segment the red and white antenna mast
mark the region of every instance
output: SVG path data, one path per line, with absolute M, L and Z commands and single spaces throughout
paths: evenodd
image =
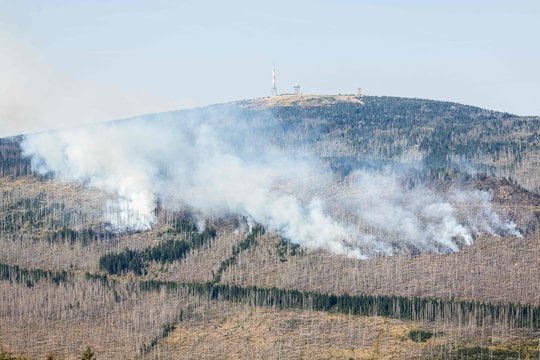
M 276 96 L 277 94 L 276 81 L 275 70 L 275 66 L 273 66 L 272 69 L 272 87 L 271 92 L 272 96 Z

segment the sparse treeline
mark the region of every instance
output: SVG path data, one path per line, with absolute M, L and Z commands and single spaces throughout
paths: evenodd
M 35 286 L 27 288 L 23 282 L 19 285 L 2 276 L 1 286 L 12 291 L 3 294 L 5 304 L 11 304 L 10 321 L 28 326 L 27 313 L 33 319 L 32 326 L 50 326 L 41 319 L 60 319 L 77 331 L 77 335 L 71 335 L 71 352 L 81 353 L 84 336 L 97 335 L 90 345 L 97 350 L 98 356 L 103 351 L 102 344 L 110 340 L 111 327 L 122 336 L 121 346 L 125 355 L 130 353 L 148 354 L 159 350 L 161 341 L 172 333 L 182 322 L 192 318 L 190 310 L 216 302 L 217 307 L 228 308 L 227 302 L 239 304 L 245 309 L 250 309 L 254 306 L 283 310 L 298 309 L 357 315 L 375 315 L 434 324 L 426 326 L 432 329 L 465 328 L 491 329 L 492 324 L 503 328 L 522 327 L 530 330 L 520 329 L 514 331 L 536 331 L 539 327 L 540 307 L 510 304 L 485 304 L 474 302 L 388 296 L 354 295 L 339 295 L 279 288 L 264 288 L 224 284 L 206 283 L 167 282 L 154 280 L 141 281 L 136 278 L 126 281 L 118 280 L 103 274 L 87 273 L 84 279 L 68 272 L 67 277 L 77 277 L 76 281 L 60 282 L 64 286 L 57 286 L 52 276 L 43 276 Z M 36 272 L 16 267 L 10 267 L 10 275 Z M 25 348 L 25 340 L 21 339 L 14 348 Z M 208 315 L 203 314 L 199 321 L 203 324 Z M 96 325 L 96 319 L 101 319 L 103 324 Z M 19 304 L 23 292 L 25 301 Z M 37 340 L 32 340 L 35 352 Z M 24 335 L 24 331 L 19 329 L 19 334 Z
M 484 326 L 498 324 L 510 327 L 518 327 L 540 329 L 540 307 L 531 305 L 511 304 L 496 304 L 467 301 L 379 295 L 366 295 L 334 294 L 278 288 L 264 288 L 253 286 L 242 286 L 231 284 L 170 282 L 155 280 L 146 280 L 138 282 L 141 291 L 155 291 L 159 292 L 163 289 L 174 293 L 180 291 L 189 295 L 212 300 L 239 302 L 253 306 L 267 306 L 282 309 L 298 309 L 337 312 L 355 315 L 380 316 L 417 321 L 452 321 L 462 325 Z M 55 272 L 39 269 L 27 269 L 14 265 L 0 264 L 0 280 L 26 284 L 29 288 L 39 281 L 46 281 L 57 284 L 71 280 L 74 276 L 68 272 Z M 113 286 L 117 283 L 104 275 L 86 273 L 86 280 L 95 281 L 107 287 Z
M 55 358 L 80 358 L 80 354 L 87 345 L 91 346 L 98 359 L 137 358 L 140 346 L 165 333 L 162 329 L 168 322 L 175 321 L 178 313 L 182 313 L 193 301 L 188 296 L 180 293 L 162 295 L 151 292 L 142 292 L 136 282 L 116 281 L 109 279 L 103 283 L 95 277 L 85 277 L 75 273 L 68 273 L 71 281 L 56 283 L 50 278 L 42 278 L 32 286 L 7 280 L 0 280 L 0 346 L 30 359 L 45 359 L 45 354 L 55 354 Z
M 208 227 L 203 231 L 199 233 L 195 225 L 183 219 L 175 222 L 173 227 L 169 232 L 170 235 L 183 235 L 184 240 L 171 239 L 163 242 L 155 246 L 140 250 L 134 250 L 126 249 L 120 252 L 116 252 L 103 255 L 99 261 L 99 268 L 111 274 L 122 274 L 131 271 L 137 275 L 141 275 L 145 273 L 149 262 L 154 261 L 162 263 L 168 263 L 182 259 L 192 250 L 200 248 L 210 240 L 216 237 L 216 230 L 212 228 Z
M 63 205 L 57 204 L 50 204 L 44 205 L 43 200 L 44 194 L 41 193 L 34 197 L 30 198 L 20 198 L 10 203 L 4 199 L 10 196 L 6 193 L 2 193 L 2 210 L 4 210 L 4 214 L 0 219 L 0 228 L 3 233 L 12 233 L 20 230 L 24 228 L 51 228 L 58 224 L 59 220 L 54 218 L 53 215 L 56 212 L 60 213 L 64 211 Z
M 0 263 L 0 280 L 5 280 L 21 284 L 25 284 L 28 288 L 34 286 L 37 282 L 46 280 L 57 285 L 63 282 L 66 282 L 72 279 L 72 275 L 65 271 L 59 271 L 59 272 L 40 269 L 30 269 L 22 268 L 16 265 L 11 265 Z
M 241 252 L 246 250 L 252 247 L 256 246 L 258 236 L 264 234 L 265 230 L 263 226 L 258 225 L 253 227 L 247 237 L 237 245 L 233 246 L 232 255 L 223 261 L 218 269 L 214 275 L 213 280 L 214 284 L 220 282 L 222 273 L 228 268 L 232 265 L 236 264 L 238 256 Z
M 109 240 L 114 239 L 118 236 L 118 232 L 112 231 L 108 224 L 100 223 L 89 225 L 94 219 L 92 214 L 86 214 L 83 210 L 67 209 L 63 202 L 51 202 L 43 191 L 34 195 L 22 194 L 12 191 L 2 191 L 0 201 L 0 233 L 9 236 L 19 233 L 26 233 L 35 240 L 45 240 L 51 243 L 80 243 L 84 246 L 99 240 Z
M 292 256 L 303 255 L 303 251 L 300 246 L 301 245 L 293 243 L 289 240 L 281 237 L 280 238 L 279 242 L 276 247 L 277 253 L 281 262 L 283 262 L 287 261 L 287 256 Z
M 22 137 L 0 138 L 0 177 L 8 177 L 25 176 L 31 174 L 31 166 L 30 159 L 22 157 L 22 150 L 20 144 Z
M 344 294 L 340 295 L 315 292 L 275 288 L 261 288 L 254 286 L 245 287 L 231 284 L 199 283 L 179 283 L 148 280 L 139 282 L 141 289 L 147 291 L 160 291 L 164 288 L 173 292 L 179 289 L 187 289 L 193 295 L 210 299 L 245 303 L 254 306 L 268 306 L 283 309 L 299 309 L 336 312 L 355 315 L 380 316 L 417 321 L 452 321 L 462 325 L 484 326 L 498 324 L 510 327 L 518 327 L 540 329 L 540 307 L 530 305 L 510 304 L 495 304 L 465 301 L 422 298 L 411 298 L 396 296 L 356 295 Z

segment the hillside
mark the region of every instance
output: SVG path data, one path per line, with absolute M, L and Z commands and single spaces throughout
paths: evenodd
M 117 121 L 102 128 L 62 133 L 0 139 L 0 359 L 8 353 L 43 359 L 48 354 L 62 358 L 77 358 L 88 344 L 99 358 L 285 358 L 537 358 L 540 327 L 540 117 L 521 117 L 453 103 L 405 98 L 303 95 L 256 99 Z M 363 237 L 357 246 L 348 239 L 339 245 L 306 241 L 328 217 L 332 226 L 355 227 Z M 154 192 L 148 227 L 138 225 L 148 191 L 142 184 Z M 289 236 L 296 216 L 305 221 L 317 220 L 308 227 L 298 227 L 299 238 Z M 315 197 L 325 205 L 319 214 Z M 272 211 L 258 207 L 257 198 Z M 436 231 L 447 231 L 447 242 Z M 391 248 L 386 253 L 376 246 Z
M 382 166 L 389 163 L 403 161 L 415 162 L 422 158 L 432 176 L 446 176 L 461 172 L 466 174 L 483 173 L 512 179 L 529 191 L 540 192 L 539 178 L 540 158 L 540 117 L 522 117 L 454 103 L 419 99 L 365 96 L 360 100 L 353 96 L 301 96 L 290 95 L 242 101 L 235 103 L 210 106 L 204 109 L 178 111 L 173 113 L 157 114 L 147 117 L 157 121 L 164 116 L 189 116 L 191 112 L 203 117 L 218 111 L 260 120 L 270 116 L 281 124 L 281 129 L 273 129 L 276 141 L 283 146 L 309 146 L 335 166 L 347 171 L 356 166 Z M 18 144 L 21 137 L 0 139 L 1 175 L 26 175 L 30 170 L 27 162 L 21 159 Z
M 286 132 L 278 136 L 285 142 L 305 142 L 316 147 L 318 154 L 347 169 L 356 166 L 381 166 L 390 162 L 424 159 L 424 163 L 434 176 L 443 176 L 457 172 L 470 173 L 486 173 L 501 177 L 511 178 L 530 191 L 539 192 L 540 144 L 540 117 L 522 117 L 454 103 L 417 99 L 365 96 L 361 101 L 352 96 L 307 96 L 303 97 L 283 96 L 278 99 L 271 98 L 239 103 L 243 107 L 267 111 L 281 122 Z

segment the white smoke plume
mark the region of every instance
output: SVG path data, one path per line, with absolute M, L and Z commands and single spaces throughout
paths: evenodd
M 511 225 L 505 225 L 490 208 L 489 198 L 480 193 L 476 195 L 476 216 L 467 216 L 460 222 L 451 198 L 444 198 L 425 188 L 405 189 L 396 175 L 358 170 L 344 179 L 339 178 L 315 156 L 298 150 L 274 146 L 268 137 L 274 124 L 272 119 L 246 119 L 235 112 L 227 112 L 220 108 L 220 112 L 210 110 L 152 115 L 124 121 L 43 133 L 27 136 L 23 144 L 24 154 L 31 156 L 34 169 L 43 174 L 51 172 L 60 180 L 83 182 L 117 196 L 119 200 L 109 205 L 110 222 L 121 228 L 147 229 L 156 222 L 155 209 L 158 198 L 164 208 L 172 210 L 185 209 L 200 217 L 244 216 L 307 248 L 324 249 L 340 254 L 361 258 L 382 254 L 389 255 L 399 252 L 424 251 L 446 252 L 455 251 L 473 241 L 473 234 L 483 231 L 493 233 L 511 229 Z M 465 200 L 471 196 L 461 194 L 457 202 Z

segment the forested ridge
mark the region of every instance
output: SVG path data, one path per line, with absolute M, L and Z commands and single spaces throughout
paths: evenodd
M 539 192 L 538 185 L 524 177 L 523 173 L 539 175 L 536 171 L 540 154 L 540 117 L 522 117 L 454 103 L 429 100 L 391 97 L 367 97 L 362 98 L 364 105 L 346 101 L 322 106 L 278 106 L 266 111 L 279 120 L 288 134 L 298 133 L 302 141 L 318 144 L 319 153 L 335 166 L 344 166 L 346 170 L 358 165 L 369 166 L 380 166 L 413 158 L 417 151 L 421 156 L 429 176 L 438 177 L 457 172 L 481 172 L 515 179 L 530 190 Z
M 270 108 L 262 108 L 252 105 L 251 101 L 210 106 L 205 109 L 176 111 L 177 114 L 205 116 L 221 111 L 236 116 L 262 120 L 272 118 L 282 125 L 280 129 L 274 129 L 275 141 L 284 146 L 307 144 L 313 148 L 334 167 L 346 171 L 358 166 L 382 166 L 421 157 L 428 176 L 439 177 L 457 173 L 481 172 L 513 179 L 529 190 L 540 192 L 536 179 L 540 178 L 540 116 L 518 116 L 450 102 L 407 98 L 366 96 L 362 98 L 363 103 L 334 100 L 331 95 L 323 105 L 312 104 L 293 106 L 280 106 L 279 102 Z M 23 136 L 0 139 L 0 176 L 23 176 L 30 173 L 30 160 L 22 157 L 19 144 Z M 149 121 L 159 121 L 158 116 L 148 115 Z
M 102 211 L 113 196 L 85 185 L 55 180 L 53 175 L 32 173 L 30 159 L 21 155 L 22 136 L 0 139 L 0 358 L 78 358 L 84 353 L 101 358 L 203 358 L 218 354 L 235 358 L 396 358 L 482 359 L 533 358 L 539 357 L 540 311 L 540 243 L 538 235 L 540 220 L 540 118 L 517 116 L 449 102 L 389 97 L 298 96 L 293 105 L 280 97 L 237 102 L 171 113 L 202 116 L 241 116 L 264 128 L 272 142 L 286 151 L 289 146 L 310 149 L 343 179 L 356 168 L 382 169 L 388 167 L 404 174 L 412 186 L 419 181 L 441 193 L 457 186 L 489 191 L 496 214 L 514 220 L 523 237 L 476 234 L 472 245 L 452 254 L 416 253 L 359 260 L 301 246 L 242 217 L 194 216 L 190 208 L 163 209 L 158 198 L 154 224 L 148 229 L 117 229 Z M 160 115 L 148 116 L 147 121 L 159 121 Z

